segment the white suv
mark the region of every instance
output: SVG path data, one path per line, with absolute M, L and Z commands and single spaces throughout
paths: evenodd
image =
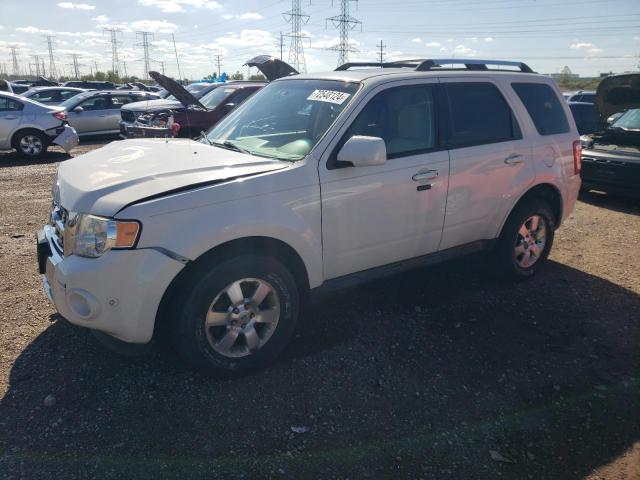
M 302 303 L 314 292 L 345 286 L 459 255 L 492 249 L 495 267 L 517 279 L 534 275 L 549 254 L 556 229 L 573 209 L 580 186 L 580 145 L 574 121 L 555 83 L 521 63 L 456 59 L 396 62 L 389 64 L 347 64 L 330 73 L 289 76 L 270 83 L 197 141 L 145 139 L 117 142 L 61 164 L 54 187 L 51 221 L 38 235 L 39 264 L 47 294 L 64 318 L 129 343 L 147 344 L 159 331 L 167 332 L 180 355 L 196 367 L 239 374 L 273 360 L 293 336 Z M 463 68 L 443 68 L 455 62 Z

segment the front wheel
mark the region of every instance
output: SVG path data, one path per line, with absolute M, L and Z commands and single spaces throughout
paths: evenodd
M 539 199 L 531 199 L 523 203 L 512 212 L 507 221 L 500 236 L 496 250 L 496 260 L 500 269 L 506 276 L 516 279 L 523 279 L 531 277 L 539 270 L 546 260 L 553 244 L 555 227 L 554 216 L 546 201 Z
M 279 355 L 295 331 L 299 312 L 299 292 L 294 278 L 286 267 L 274 258 L 256 255 L 245 255 L 228 260 L 216 265 L 209 265 L 205 262 L 195 268 L 181 295 L 173 327 L 173 343 L 180 356 L 194 367 L 214 373 L 233 374 L 242 374 L 269 364 Z

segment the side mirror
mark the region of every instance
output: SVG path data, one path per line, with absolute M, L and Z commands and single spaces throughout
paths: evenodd
M 84 108 L 80 106 L 77 106 L 71 110 L 74 112 L 77 113 L 82 113 L 84 110 Z
M 342 147 L 337 156 L 337 160 L 341 162 L 349 162 L 355 167 L 373 166 L 382 165 L 386 162 L 387 155 L 385 141 L 379 137 L 361 136 L 357 135 L 351 137 Z

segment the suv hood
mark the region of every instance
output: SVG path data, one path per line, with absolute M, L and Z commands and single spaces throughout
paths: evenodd
M 196 106 L 204 110 L 208 110 L 199 102 L 199 100 L 183 87 L 175 81 L 158 72 L 150 71 L 149 74 L 157 83 L 168 91 L 178 99 L 185 107 Z
M 260 55 L 248 60 L 244 65 L 258 68 L 265 77 L 270 81 L 276 80 L 276 79 L 298 73 L 292 66 L 277 58 L 269 55 Z
M 66 210 L 112 217 L 128 205 L 184 190 L 223 182 L 229 180 L 286 168 L 289 164 L 285 162 L 263 158 L 223 149 L 185 139 L 166 141 L 162 139 L 136 139 L 110 143 L 102 148 L 61 163 L 58 172 L 56 199 Z

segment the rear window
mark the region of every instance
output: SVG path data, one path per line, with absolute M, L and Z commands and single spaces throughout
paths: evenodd
M 497 87 L 489 83 L 449 83 L 445 84 L 450 114 L 450 129 L 448 145 L 452 148 L 494 143 L 512 140 L 521 138 L 521 133 L 518 125 L 509 106 Z
M 549 85 L 538 83 L 513 83 L 512 86 L 527 110 L 537 130 L 540 135 L 549 135 L 565 133 L 569 132 L 569 124 L 563 108 L 555 92 Z

